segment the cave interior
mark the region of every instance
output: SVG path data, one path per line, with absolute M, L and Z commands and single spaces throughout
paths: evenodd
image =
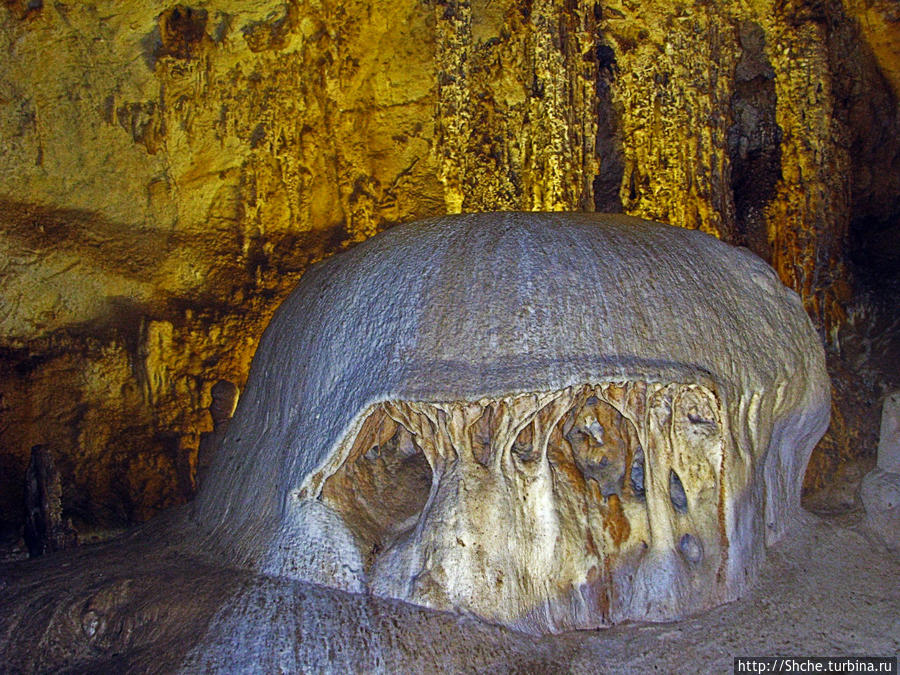
M 798 294 L 825 348 L 832 398 L 830 427 L 809 458 L 801 503 L 834 538 L 873 549 L 861 558 L 896 575 L 896 550 L 878 558 L 879 535 L 866 530 L 860 483 L 876 467 L 883 404 L 900 386 L 900 8 L 894 0 L 764 0 L 684 3 L 620 0 L 319 0 L 201 0 L 188 4 L 101 0 L 76 3 L 4 0 L 0 11 L 0 564 L 0 590 L 18 584 L 38 602 L 41 579 L 52 589 L 60 570 L 26 571 L 28 555 L 60 561 L 149 526 L 193 500 L 246 381 L 262 331 L 308 267 L 404 222 L 445 214 L 491 211 L 591 211 L 620 213 L 705 232 L 760 256 Z M 369 420 L 384 455 L 363 448 L 324 486 L 323 499 L 344 515 L 371 549 L 368 566 L 422 508 L 433 470 L 405 428 L 380 408 Z M 621 460 L 612 467 L 589 458 L 590 428 L 573 408 L 569 427 L 557 429 L 572 457 L 557 462 L 595 475 L 590 488 L 635 505 L 643 500 L 633 438 L 610 409 L 601 411 L 622 434 Z M 522 647 L 519 637 L 467 628 L 494 658 L 537 669 L 600 653 L 565 640 Z M 8 622 L 0 653 L 38 671 L 59 664 L 146 664 L 147 642 L 123 657 L 88 650 L 38 661 L 15 650 L 47 625 Z M 52 484 L 62 529 L 40 545 L 28 540 L 29 487 L 38 473 Z M 214 573 L 197 562 L 199 572 L 174 584 L 193 597 L 214 587 Z M 862 637 L 838 643 L 794 638 L 793 647 L 831 647 L 848 653 L 873 644 Z M 212 625 L 215 606 L 204 599 L 184 626 Z M 413 622 L 404 608 L 383 603 L 373 615 Z M 408 475 L 409 492 L 392 490 L 384 473 Z M 111 554 L 126 577 L 138 564 L 122 551 Z M 360 656 L 349 647 L 325 657 L 335 664 Z M 159 642 L 197 639 L 170 627 Z M 454 630 L 443 616 L 424 635 Z M 685 653 L 715 660 L 690 639 Z M 173 573 L 158 560 L 147 579 Z M 896 598 L 873 582 L 870 592 L 882 600 Z M 221 582 L 235 588 L 244 582 L 230 571 Z M 681 498 L 676 474 L 670 488 L 673 506 Z M 620 650 L 624 654 L 629 637 L 612 632 Z M 217 666 L 195 654 L 185 664 Z M 757 619 L 742 614 L 748 633 Z

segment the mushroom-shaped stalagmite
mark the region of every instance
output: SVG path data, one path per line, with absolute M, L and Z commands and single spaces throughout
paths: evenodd
M 310 269 L 273 318 L 255 355 L 249 382 L 191 516 L 203 533 L 198 544 L 239 566 L 444 609 L 460 609 L 525 631 L 548 632 L 601 626 L 632 619 L 668 620 L 736 598 L 752 582 L 766 547 L 785 533 L 797 516 L 802 478 L 809 453 L 828 425 L 829 389 L 821 344 L 799 300 L 758 257 L 704 234 L 627 217 L 586 214 L 497 213 L 450 216 L 398 226 Z

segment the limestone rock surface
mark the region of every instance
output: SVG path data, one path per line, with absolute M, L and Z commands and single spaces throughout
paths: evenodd
M 707 3 L 547 1 L 204 0 L 166 3 L 102 0 L 67 3 L 9 0 L 0 4 L 0 487 L 0 527 L 21 528 L 24 518 L 22 486 L 31 447 L 46 444 L 59 457 L 63 509 L 81 525 L 135 522 L 194 496 L 200 437 L 212 429 L 207 412 L 214 383 L 224 378 L 242 388 L 258 338 L 272 313 L 308 265 L 400 222 L 446 212 L 506 209 L 617 211 L 705 231 L 750 248 L 774 266 L 833 344 L 858 282 L 846 265 L 849 244 L 869 233 L 873 252 L 892 252 L 896 233 L 900 153 L 897 98 L 900 30 L 895 0 L 762 0 Z M 843 462 L 874 452 L 849 417 L 816 453 L 810 486 L 829 481 Z
M 877 468 L 863 478 L 860 488 L 861 499 L 866 512 L 866 522 L 869 528 L 879 540 L 896 553 L 900 553 L 900 473 L 888 472 Z
M 887 472 L 900 473 L 900 390 L 886 397 L 882 407 L 882 413 L 877 458 L 877 468 Z
M 674 672 L 722 673 L 732 669 L 735 654 L 787 652 L 844 655 L 896 653 L 900 647 L 896 610 L 900 596 L 895 580 L 900 564 L 851 529 L 811 517 L 795 537 L 787 538 L 770 550 L 758 585 L 739 601 L 674 624 L 626 625 L 603 630 L 537 637 L 477 621 L 470 615 L 453 615 L 367 594 L 355 594 L 292 579 L 264 576 L 214 565 L 177 549 L 195 533 L 190 527 L 159 528 L 155 522 L 121 541 L 0 567 L 0 661 L 9 672 L 217 673 L 260 672 L 425 673 L 572 674 Z
M 900 392 L 894 392 L 884 400 L 876 467 L 864 477 L 860 489 L 861 498 L 866 511 L 866 523 L 876 536 L 895 552 L 900 553 Z
M 698 232 L 622 216 L 509 212 L 450 216 L 399 226 L 310 269 L 271 320 L 253 362 L 250 378 L 191 516 L 202 532 L 197 549 L 213 551 L 230 564 L 356 591 L 367 586 L 376 593 L 440 609 L 463 609 L 495 622 L 538 633 L 600 626 L 631 619 L 667 620 L 735 598 L 747 589 L 762 560 L 765 546 L 780 539 L 796 520 L 806 460 L 828 424 L 829 390 L 822 346 L 797 296 L 758 257 Z

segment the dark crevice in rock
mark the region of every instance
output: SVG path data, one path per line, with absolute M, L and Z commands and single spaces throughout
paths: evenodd
M 670 469 L 669 478 L 669 494 L 672 505 L 677 512 L 686 513 L 688 509 L 688 503 L 686 494 L 680 478 L 676 471 Z
M 643 499 L 645 495 L 644 474 L 644 455 L 642 447 L 638 446 L 634 454 L 629 476 L 631 488 L 636 497 Z
M 614 49 L 599 41 L 593 55 L 597 62 L 597 70 L 598 74 L 596 86 L 597 106 L 597 126 L 596 151 L 600 168 L 593 180 L 593 191 L 594 209 L 599 212 L 622 213 L 623 208 L 620 192 L 624 174 L 624 163 L 621 134 L 619 129 L 618 114 L 613 102 L 611 86 L 618 70 Z
M 738 31 L 742 53 L 735 70 L 735 85 L 731 103 L 733 122 L 728 135 L 728 149 L 732 175 L 731 185 L 734 196 L 737 240 L 733 243 L 745 246 L 768 262 L 772 260 L 764 209 L 774 196 L 776 186 L 781 175 L 781 150 L 782 132 L 776 122 L 776 110 L 775 73 L 765 54 L 765 34 L 759 25 L 750 21 L 742 21 Z
M 62 489 L 61 478 L 49 449 L 41 444 L 32 448 L 31 457 L 26 474 L 26 487 L 25 491 L 26 511 L 25 539 L 31 558 L 72 547 L 77 545 L 77 535 L 69 523 L 64 519 L 62 505 Z

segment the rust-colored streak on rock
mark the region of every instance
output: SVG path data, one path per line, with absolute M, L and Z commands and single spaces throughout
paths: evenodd
M 628 539 L 631 533 L 631 528 L 628 520 L 623 511 L 621 501 L 618 495 L 613 494 L 608 497 L 606 516 L 603 524 L 610 535 L 614 545 L 618 546 L 624 541 Z

